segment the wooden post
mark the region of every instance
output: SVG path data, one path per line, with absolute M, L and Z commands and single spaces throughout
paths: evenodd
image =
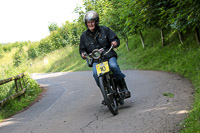
M 16 91 L 16 92 L 20 91 L 18 89 L 18 86 L 17 79 L 15 79 Z
M 6 79 L 2 80 L 0 80 L 0 85 L 2 85 L 14 80 L 16 87 L 16 93 L 12 95 L 7 97 L 4 99 L 0 101 L 0 105 L 1 107 L 8 101 L 16 98 L 17 97 L 18 97 L 25 93 L 26 89 L 27 88 L 23 88 L 22 84 L 20 80 L 22 77 L 22 79 L 24 83 L 24 87 L 25 85 L 25 83 L 23 78 L 24 74 L 23 72 L 22 74 L 20 74 L 16 76 Z M 17 80 L 19 80 L 20 85 L 22 89 L 21 90 L 20 92 L 18 85 Z
M 22 78 L 24 75 L 24 73 L 22 73 L 18 75 L 13 77 L 7 78 L 9 79 L 0 80 L 0 85 L 7 83 L 13 80 Z
M 25 87 L 25 82 L 23 76 L 22 78 L 23 82 L 23 83 Z

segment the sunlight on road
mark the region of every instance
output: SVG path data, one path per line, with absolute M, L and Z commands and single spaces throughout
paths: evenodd
M 188 114 L 190 112 L 186 110 L 179 110 L 181 111 L 176 111 L 169 113 L 172 114 Z
M 16 121 L 15 122 L 13 118 L 11 118 L 6 120 L 0 124 L 0 127 L 2 127 L 10 125 L 20 123 Z
M 31 77 L 36 80 L 40 79 L 51 78 L 60 76 L 65 75 L 71 72 L 64 72 L 60 73 L 62 72 L 58 72 L 56 73 L 33 73 Z

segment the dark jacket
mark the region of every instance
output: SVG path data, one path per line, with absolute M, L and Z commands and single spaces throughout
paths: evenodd
M 88 29 L 84 32 L 82 34 L 80 38 L 79 51 L 80 55 L 82 54 L 80 53 L 86 52 L 87 54 L 91 53 L 94 49 L 105 48 L 105 51 L 108 51 L 111 46 L 111 42 L 114 41 L 116 41 L 118 45 L 117 48 L 120 44 L 120 41 L 116 34 L 109 28 L 105 26 L 98 26 L 96 30 L 97 31 L 93 33 Z M 106 58 L 117 57 L 116 51 L 112 50 L 106 55 Z

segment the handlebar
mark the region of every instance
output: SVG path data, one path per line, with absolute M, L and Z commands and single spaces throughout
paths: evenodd
M 91 58 L 93 52 L 95 51 L 95 52 L 98 51 L 101 53 L 103 52 L 105 48 L 100 48 L 102 49 L 98 49 L 92 50 L 94 51 L 88 55 L 87 53 L 83 53 L 86 58 L 87 63 L 89 67 L 92 67 L 93 63 L 93 60 L 95 59 Z M 104 53 L 104 55 L 108 54 L 113 48 L 114 47 L 112 44 L 108 51 Z
M 112 50 L 114 46 L 112 44 L 110 48 L 105 54 L 104 52 L 104 55 L 108 54 L 111 50 L 111 48 Z

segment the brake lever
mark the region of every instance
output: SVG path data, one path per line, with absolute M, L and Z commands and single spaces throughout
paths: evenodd
M 100 52 L 102 53 L 104 50 L 104 48 L 99 49 Z

